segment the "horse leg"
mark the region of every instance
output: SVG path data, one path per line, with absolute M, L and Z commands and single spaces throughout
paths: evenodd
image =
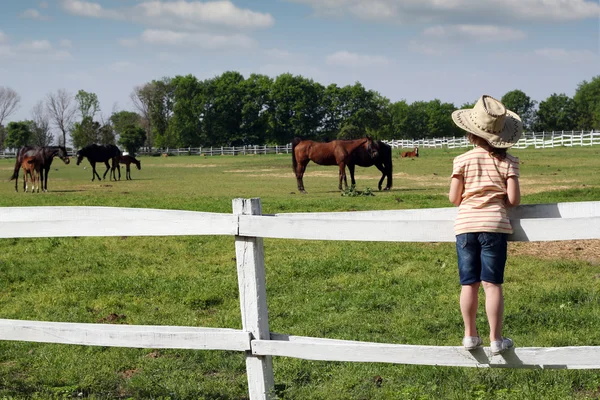
M 110 166 L 108 162 L 108 160 L 104 162 L 106 167 L 106 170 L 104 174 L 103 175 L 104 180 L 106 175 L 110 170 Z M 109 174 L 109 179 L 111 179 L 111 177 Z
M 42 190 L 43 192 L 47 192 L 47 181 L 50 168 L 51 167 L 44 167 L 40 169 L 40 178 L 42 185 Z M 39 182 L 38 184 L 38 192 L 39 190 Z
M 374 164 L 378 170 L 382 173 L 382 175 L 378 183 L 378 188 L 380 192 L 382 189 L 382 183 L 386 175 L 385 172 L 384 166 L 380 163 L 375 163 L 377 164 Z M 389 190 L 389 188 L 390 187 L 386 186 L 385 190 Z
M 127 180 L 131 180 L 130 169 L 130 164 L 126 164 L 126 178 Z
M 344 163 L 340 163 L 339 166 L 339 183 L 338 187 L 341 192 L 342 188 L 342 180 L 344 183 L 346 188 L 348 187 L 347 182 L 345 170 L 345 165 Z
M 351 181 L 351 185 L 354 186 L 356 185 L 354 173 L 355 173 L 355 165 L 353 164 L 348 164 L 347 166 L 350 173 Z
M 23 191 L 26 192 L 27 192 L 27 172 L 25 169 L 23 172 Z
M 92 182 L 95 180 L 96 176 L 97 176 L 100 181 L 101 179 L 99 175 L 96 170 L 96 163 L 95 161 L 93 162 L 90 161 L 90 165 L 91 163 L 93 173 Z
M 305 172 L 308 162 L 304 163 L 299 162 L 297 166 L 296 171 L 297 184 L 299 192 L 306 194 L 307 193 L 305 190 L 303 183 L 303 176 Z

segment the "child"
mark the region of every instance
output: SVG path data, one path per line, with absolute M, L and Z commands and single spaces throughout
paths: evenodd
M 508 154 L 506 150 L 518 141 L 522 132 L 522 122 L 518 115 L 506 109 L 501 102 L 484 94 L 472 108 L 455 111 L 452 115 L 455 124 L 468 132 L 467 137 L 476 147 L 454 159 L 449 196 L 450 201 L 459 207 L 458 215 L 454 225 L 460 282 L 462 286 L 460 297 L 460 307 L 465 327 L 463 345 L 469 351 L 482 345 L 482 341 L 477 332 L 476 321 L 479 288 L 482 281 L 485 294 L 485 307 L 490 329 L 490 345 L 492 354 L 498 354 L 514 346 L 512 339 L 502 336 L 502 325 L 504 308 L 502 286 L 507 255 L 507 235 L 512 233 L 512 228 L 506 212 L 507 207 L 517 206 L 520 202 L 519 171 L 519 159 Z

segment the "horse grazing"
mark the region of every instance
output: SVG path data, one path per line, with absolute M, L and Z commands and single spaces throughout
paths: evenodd
M 413 151 L 409 152 L 402 152 L 401 155 L 402 158 L 410 158 L 419 157 L 418 151 L 418 147 L 415 147 Z
M 351 154 L 348 166 L 351 178 L 352 185 L 356 184 L 354 176 L 355 166 L 368 167 L 375 165 L 382 173 L 381 179 L 379 181 L 378 186 L 379 190 L 382 190 L 382 182 L 387 176 L 387 183 L 384 190 L 390 190 L 392 186 L 392 147 L 381 141 L 377 141 L 373 143 L 377 150 L 377 156 L 373 157 L 362 147 L 360 147 Z
M 130 165 L 132 162 L 136 166 L 138 170 L 141 170 L 141 162 L 134 157 L 130 155 L 124 155 L 120 156 L 119 162 L 125 164 L 126 168 L 126 177 L 127 181 L 132 179 L 130 173 Z
M 20 169 L 21 169 L 24 157 L 36 157 L 40 165 L 40 180 L 42 188 L 42 191 L 47 192 L 47 187 L 48 175 L 53 159 L 58 156 L 67 166 L 70 162 L 68 154 L 64 146 L 50 146 L 38 147 L 27 146 L 20 149 L 17 153 L 13 175 L 9 180 L 15 180 L 15 191 L 18 191 L 18 177 Z
M 27 177 L 29 176 L 31 182 L 32 192 L 33 194 L 36 190 L 36 182 L 37 184 L 37 191 L 39 194 L 39 177 L 41 173 L 42 168 L 40 160 L 35 156 L 24 156 L 21 165 L 22 170 L 23 168 L 23 188 L 24 192 L 28 192 Z
M 121 152 L 117 146 L 111 144 L 107 145 L 103 145 L 91 144 L 81 149 L 76 153 L 77 161 L 76 165 L 80 165 L 80 164 L 84 157 L 87 158 L 92 167 L 93 173 L 92 180 L 94 182 L 96 175 L 100 181 L 101 179 L 96 170 L 96 162 L 102 162 L 105 164 L 107 169 L 103 175 L 103 179 L 110 170 L 111 172 L 109 179 L 114 177 L 115 181 L 117 180 L 116 175 L 116 170 L 118 170 L 120 155 L 121 157 Z M 111 159 L 112 161 L 112 167 L 108 164 Z M 119 171 L 119 181 L 120 179 L 120 169 Z
M 348 188 L 345 169 L 350 161 L 351 154 L 360 148 L 373 159 L 378 154 L 371 137 L 367 137 L 353 140 L 335 140 L 325 143 L 317 142 L 310 140 L 302 140 L 299 138 L 294 138 L 292 142 L 292 155 L 293 167 L 297 180 L 298 190 L 302 193 L 306 193 L 303 183 L 303 177 L 307 164 L 312 161 L 320 165 L 338 165 L 339 169 L 339 183 L 338 188 L 342 191 L 342 180 L 346 188 Z

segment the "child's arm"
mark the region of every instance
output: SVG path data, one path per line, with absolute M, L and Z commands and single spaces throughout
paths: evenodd
M 519 181 L 517 176 L 512 176 L 507 179 L 507 188 L 506 205 L 509 207 L 514 207 L 520 205 L 520 188 Z
M 454 205 L 459 206 L 462 200 L 462 196 L 464 187 L 464 179 L 462 175 L 453 175 L 451 181 L 450 189 L 449 194 L 449 199 Z

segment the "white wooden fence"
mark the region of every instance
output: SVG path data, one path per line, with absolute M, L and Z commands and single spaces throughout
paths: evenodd
M 600 346 L 543 348 L 519 347 L 505 354 L 492 356 L 487 348 L 469 352 L 458 346 L 428 346 L 376 343 L 294 336 L 269 332 L 267 307 L 263 238 L 370 241 L 433 242 L 454 242 L 453 224 L 457 208 L 354 212 L 298 213 L 262 215 L 260 199 L 234 199 L 233 214 L 164 210 L 99 207 L 0 207 L 0 238 L 100 236 L 234 235 L 242 320 L 242 329 L 163 326 L 133 326 L 78 323 L 29 321 L 0 319 L 0 340 L 7 340 L 119 347 L 232 350 L 245 352 L 250 399 L 268 399 L 274 386 L 272 355 L 315 360 L 344 361 L 471 367 L 600 369 Z M 515 241 L 539 241 L 581 239 L 600 239 L 600 201 L 519 206 L 510 213 L 515 232 L 509 239 Z
M 587 146 L 600 145 L 600 131 L 563 131 L 561 132 L 539 132 L 525 133 L 521 139 L 513 148 L 523 149 L 528 147 L 541 148 L 551 148 L 565 146 Z M 234 147 L 195 147 L 158 149 L 145 147 L 138 150 L 138 155 L 156 155 L 160 154 L 177 155 L 202 155 L 206 156 L 225 155 L 248 155 L 271 154 L 291 154 L 291 144 L 274 146 L 258 145 L 253 145 Z M 462 148 L 473 147 L 463 135 L 462 137 L 450 137 L 422 139 L 383 140 L 394 148 L 411 149 L 415 147 L 426 148 Z M 18 149 L 5 149 L 0 151 L 0 158 L 14 158 Z M 68 154 L 72 157 L 75 152 L 69 149 Z

